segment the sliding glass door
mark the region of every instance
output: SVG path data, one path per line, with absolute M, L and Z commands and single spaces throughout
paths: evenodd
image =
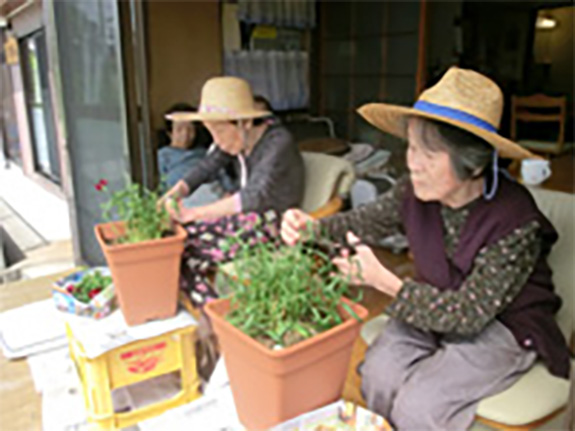
M 50 90 L 48 79 L 48 67 L 46 49 L 45 31 L 41 30 L 23 38 L 20 42 L 25 89 L 25 95 L 33 147 L 35 170 L 59 185 L 61 179 L 61 170 L 59 153 L 57 148 Z

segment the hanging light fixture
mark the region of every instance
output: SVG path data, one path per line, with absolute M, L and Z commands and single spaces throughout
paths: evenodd
M 539 16 L 537 16 L 536 23 L 536 29 L 545 30 L 554 29 L 557 25 L 557 20 L 551 17 Z

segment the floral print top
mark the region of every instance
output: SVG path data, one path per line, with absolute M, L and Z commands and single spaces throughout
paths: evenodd
M 385 311 L 389 315 L 423 330 L 464 335 L 472 335 L 479 332 L 512 301 L 525 284 L 535 265 L 540 252 L 539 224 L 535 221 L 526 224 L 494 243 L 481 249 L 475 258 L 471 272 L 457 291 L 443 291 L 436 287 L 422 282 L 406 279 L 392 304 Z M 402 232 L 400 209 L 402 198 L 408 179 L 405 178 L 375 201 L 349 212 L 336 215 L 320 221 L 320 227 L 338 241 L 344 241 L 345 233 L 351 230 L 367 244 L 376 245 L 382 238 Z M 448 257 L 452 257 L 459 240 L 459 236 L 473 202 L 461 208 L 442 207 L 441 211 L 444 227 L 444 238 Z

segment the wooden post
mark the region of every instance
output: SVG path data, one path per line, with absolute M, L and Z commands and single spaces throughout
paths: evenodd
M 417 98 L 425 88 L 426 74 L 426 61 L 427 39 L 426 35 L 427 29 L 427 0 L 420 0 L 419 28 L 418 47 L 418 62 L 416 76 L 416 91 L 415 98 Z

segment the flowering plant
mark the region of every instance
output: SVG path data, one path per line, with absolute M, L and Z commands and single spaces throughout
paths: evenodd
M 169 213 L 163 205 L 158 205 L 159 193 L 148 189 L 138 184 L 129 184 L 125 189 L 113 192 L 109 192 L 107 180 L 102 179 L 94 186 L 97 191 L 108 195 L 109 200 L 101 205 L 103 212 L 103 218 L 110 222 L 113 218 L 125 222 L 125 232 L 114 241 L 118 243 L 132 243 L 161 238 L 171 233 L 171 226 Z
M 66 286 L 66 291 L 79 301 L 84 303 L 88 303 L 98 294 L 112 283 L 112 277 L 104 275 L 99 271 L 97 270 L 86 275 L 76 284 L 71 283 Z

